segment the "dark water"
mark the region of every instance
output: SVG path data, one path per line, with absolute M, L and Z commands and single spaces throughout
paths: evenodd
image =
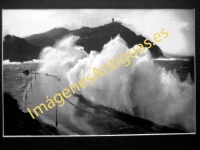
M 190 74 L 193 81 L 194 81 L 194 60 L 189 60 L 185 59 L 187 60 L 174 60 L 170 61 L 166 60 L 159 61 L 161 60 L 154 60 L 154 63 L 159 66 L 164 67 L 167 71 L 169 70 L 173 71 L 176 70 L 176 72 L 177 72 L 179 76 L 181 81 L 185 81 L 187 78 L 188 74 Z
M 58 124 L 57 128 L 62 134 L 79 135 L 98 135 L 121 134 L 143 134 L 154 133 L 172 133 L 185 132 L 179 130 L 157 125 L 150 121 L 135 117 L 125 114 L 104 106 L 93 104 L 92 102 L 85 100 L 82 96 L 74 95 L 65 100 L 65 105 L 61 107 L 57 106 L 57 117 L 56 114 L 56 107 L 52 108 L 47 111 L 44 110 L 44 113 L 39 115 L 39 118 L 43 120 L 46 123 L 51 125 L 56 126 L 56 119 Z M 26 111 L 26 107 L 31 109 L 40 104 L 45 103 L 47 94 L 51 98 L 57 93 L 61 91 L 66 87 L 59 83 L 54 77 L 41 74 L 25 76 L 21 73 L 23 69 L 30 69 L 28 68 L 36 69 L 38 65 L 23 64 L 19 65 L 4 65 L 4 91 L 12 93 L 10 94 L 17 99 L 23 111 Z M 159 66 L 163 67 L 167 70 L 171 70 L 172 72 L 175 68 L 182 82 L 187 79 L 188 74 L 189 72 L 194 83 L 194 66 L 193 61 L 173 60 L 175 61 L 154 60 L 154 63 Z M 29 91 L 27 95 L 26 106 L 23 97 L 23 93 L 27 90 Z M 60 77 L 62 82 L 67 82 L 61 75 Z M 29 81 L 29 87 L 26 86 L 27 81 Z M 30 85 L 30 81 L 32 81 L 32 85 Z

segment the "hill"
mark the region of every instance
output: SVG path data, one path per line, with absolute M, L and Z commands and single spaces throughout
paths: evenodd
M 70 31 L 64 28 L 54 28 L 51 30 L 40 34 L 36 34 L 26 37 L 25 36 L 26 41 L 30 42 L 32 44 L 41 48 L 43 48 L 47 46 L 53 46 L 56 41 L 57 40 L 61 38 L 66 35 L 68 35 Z
M 33 44 L 42 48 L 46 47 L 47 46 L 53 46 L 57 40 L 58 40 L 64 36 L 71 34 L 72 35 L 76 35 L 82 37 L 77 41 L 77 45 L 83 46 L 86 52 L 88 52 L 88 53 L 92 50 L 102 51 L 103 45 L 110 41 L 111 38 L 113 38 L 119 34 L 126 41 L 128 45 L 128 47 L 131 47 L 135 45 L 140 43 L 144 44 L 144 41 L 146 38 L 140 35 L 136 35 L 135 33 L 118 22 L 111 22 L 113 23 L 105 24 L 105 25 L 93 28 L 85 27 L 75 30 L 71 30 L 71 31 L 64 28 L 55 28 L 47 32 L 39 34 L 32 35 L 28 37 L 25 38 L 27 41 Z M 164 57 L 163 53 L 157 45 L 155 45 L 150 49 L 151 55 L 152 53 L 153 58 Z
M 21 61 L 26 61 L 38 58 L 41 50 L 41 48 L 30 43 L 25 40 L 25 39 L 14 36 L 8 35 L 6 35 L 3 40 L 3 60 L 9 59 L 11 62 L 16 61 L 23 62 Z
M 3 59 L 10 59 L 11 63 L 13 61 L 26 61 L 34 59 L 38 59 L 41 49 L 47 46 L 53 46 L 56 42 L 58 40 L 65 36 L 69 35 L 73 35 L 80 36 L 80 38 L 77 42 L 76 44 L 84 47 L 85 51 L 89 53 L 92 50 L 96 50 L 100 52 L 102 49 L 104 44 L 105 44 L 110 41 L 110 39 L 115 37 L 119 34 L 126 41 L 128 48 L 132 47 L 136 44 L 140 43 L 144 44 L 144 41 L 146 38 L 140 35 L 137 35 L 132 31 L 118 22 L 111 22 L 113 23 L 105 24 L 105 25 L 93 28 L 85 27 L 75 30 L 70 30 L 63 28 L 54 28 L 51 30 L 43 33 L 37 34 L 32 35 L 24 38 L 8 35 L 5 36 L 3 42 Z M 151 53 L 153 58 L 164 57 L 165 57 L 160 49 L 157 45 L 150 47 L 150 51 Z

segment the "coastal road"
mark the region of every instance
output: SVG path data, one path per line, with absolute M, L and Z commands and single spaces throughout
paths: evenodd
M 65 99 L 65 104 L 62 106 L 57 105 L 57 124 L 58 122 L 57 128 L 63 135 L 67 134 L 68 135 L 100 135 L 123 134 L 138 134 L 159 133 L 163 132 L 163 128 L 156 125 L 148 121 L 142 120 L 118 112 L 114 110 L 107 107 L 95 105 L 86 100 L 80 96 L 72 95 L 69 99 Z M 53 96 L 58 93 L 62 91 L 64 88 L 69 87 L 68 83 L 64 77 L 56 75 L 50 74 L 46 75 L 44 74 L 37 74 L 36 79 L 33 80 L 34 84 L 32 84 L 32 89 L 30 82 L 27 88 L 30 89 L 27 96 L 26 105 L 31 110 L 42 103 L 46 104 L 47 107 L 46 98 L 47 96 L 53 100 Z M 38 110 L 39 118 L 43 121 L 56 127 L 56 106 L 46 111 L 43 107 L 43 115 Z M 25 101 L 25 92 L 23 98 Z M 164 127 L 164 131 L 168 132 Z

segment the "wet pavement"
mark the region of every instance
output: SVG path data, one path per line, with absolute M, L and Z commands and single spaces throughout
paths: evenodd
M 63 135 L 67 134 L 72 135 L 101 135 L 124 134 L 145 134 L 168 133 L 178 133 L 183 131 L 181 131 L 157 125 L 147 120 L 131 116 L 117 111 L 111 108 L 95 104 L 90 101 L 79 95 L 72 95 L 69 99 L 65 99 L 65 104 L 62 106 L 57 105 L 57 120 L 56 117 L 56 107 L 47 110 L 43 109 L 44 113 L 42 114 L 38 112 L 39 116 L 44 122 L 55 126 Z M 37 74 L 35 79 L 32 80 L 32 89 L 30 84 L 30 82 L 28 86 L 29 92 L 27 98 L 26 107 L 30 108 L 32 111 L 34 107 L 38 106 L 42 103 L 47 105 L 46 100 L 46 95 L 53 100 L 53 96 L 58 93 L 68 86 L 68 82 L 61 76 L 53 75 Z M 25 92 L 24 94 L 23 100 L 25 100 Z M 59 82 L 58 78 L 62 79 Z M 58 125 L 56 126 L 56 119 Z

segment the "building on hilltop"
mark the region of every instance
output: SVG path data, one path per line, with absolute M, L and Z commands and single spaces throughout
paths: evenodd
M 113 18 L 112 17 L 112 22 L 110 23 L 115 24 L 113 23 L 118 24 L 123 24 L 121 22 L 113 20 L 115 19 Z

